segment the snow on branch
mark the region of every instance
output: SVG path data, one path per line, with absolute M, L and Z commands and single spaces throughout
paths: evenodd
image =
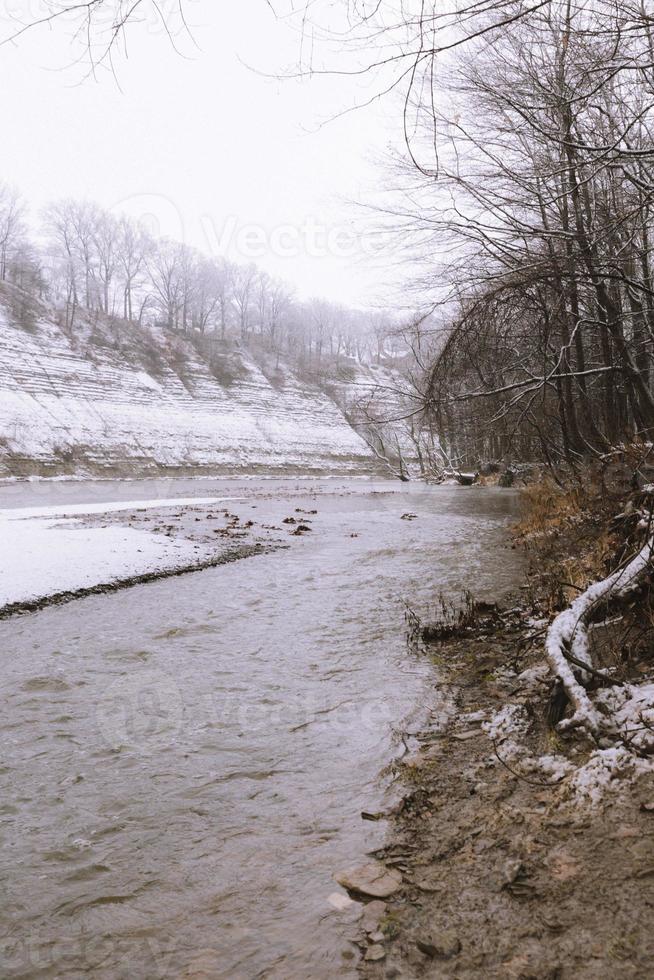
M 626 565 L 603 580 L 592 585 L 574 600 L 572 604 L 555 618 L 549 627 L 546 639 L 546 654 L 553 672 L 561 681 L 574 709 L 574 716 L 559 723 L 559 730 L 566 730 L 581 727 L 594 734 L 599 731 L 601 715 L 593 704 L 582 683 L 585 679 L 585 671 L 580 671 L 579 678 L 573 669 L 572 663 L 585 664 L 592 669 L 592 661 L 588 640 L 588 627 L 593 612 L 598 602 L 623 596 L 637 587 L 649 568 L 654 547 L 653 534 L 633 559 Z

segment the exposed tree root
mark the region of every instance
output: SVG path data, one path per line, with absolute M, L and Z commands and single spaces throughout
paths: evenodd
M 571 605 L 557 616 L 549 627 L 546 638 L 546 654 L 552 671 L 560 680 L 574 708 L 572 717 L 562 720 L 557 726 L 560 731 L 582 728 L 592 735 L 597 735 L 601 727 L 602 716 L 592 702 L 583 684 L 590 674 L 596 674 L 592 661 L 588 639 L 589 624 L 598 603 L 620 598 L 637 588 L 651 569 L 650 564 L 654 547 L 653 535 L 630 562 L 603 580 L 592 585 L 574 600 Z M 577 665 L 577 674 L 572 666 Z

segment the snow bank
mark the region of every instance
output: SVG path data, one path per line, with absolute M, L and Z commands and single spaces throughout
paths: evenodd
M 574 708 L 574 715 L 558 724 L 559 732 L 578 728 L 590 735 L 596 747 L 584 763 L 578 764 L 562 755 L 533 755 L 525 743 L 524 735 L 528 732 L 528 718 L 523 704 L 507 704 L 481 727 L 495 746 L 502 745 L 502 759 L 509 759 L 516 772 L 528 780 L 528 774 L 536 774 L 552 787 L 560 784 L 566 787 L 572 800 L 583 805 L 596 805 L 625 779 L 631 780 L 640 773 L 654 771 L 654 683 L 624 684 L 601 688 L 590 695 L 584 686 L 593 668 L 588 635 L 592 616 L 600 602 L 626 595 L 639 586 L 650 569 L 654 545 L 654 537 L 650 537 L 631 561 L 603 580 L 592 585 L 555 618 L 548 629 L 545 644 L 548 664 L 539 664 L 522 671 L 517 677 L 515 691 L 534 693 L 546 682 L 548 667 L 560 679 Z M 644 528 L 651 529 L 653 519 L 647 513 L 642 522 Z
M 107 503 L 45 506 L 33 508 L 17 508 L 0 510 L 0 520 L 28 519 L 58 517 L 70 517 L 138 510 L 161 508 L 177 508 L 185 506 L 204 506 L 244 499 L 241 497 L 190 497 L 186 498 L 163 498 L 144 500 L 123 501 Z
M 188 541 L 175 540 L 165 535 L 124 527 L 87 528 L 75 521 L 60 522 L 24 516 L 25 512 L 2 511 L 0 515 L 0 609 L 8 605 L 42 599 L 51 595 L 112 583 L 148 573 L 171 570 L 194 564 L 210 557 L 212 553 L 206 548 Z M 92 507 L 94 513 L 101 512 L 110 507 Z M 83 504 L 82 513 L 90 513 L 91 507 Z M 58 508 L 44 508 L 41 512 Z

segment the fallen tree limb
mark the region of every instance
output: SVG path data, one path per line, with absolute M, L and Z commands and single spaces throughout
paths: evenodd
M 567 730 L 580 727 L 595 735 L 600 729 L 601 715 L 591 701 L 583 685 L 584 673 L 596 673 L 592 663 L 588 640 L 589 623 L 594 610 L 599 602 L 624 596 L 638 586 L 649 570 L 654 546 L 654 536 L 651 536 L 633 559 L 627 564 L 603 580 L 592 585 L 574 600 L 571 605 L 555 618 L 548 629 L 545 646 L 548 660 L 552 671 L 561 681 L 574 709 L 572 717 L 561 721 L 558 726 L 559 730 Z M 579 680 L 571 666 L 575 664 L 582 673 Z

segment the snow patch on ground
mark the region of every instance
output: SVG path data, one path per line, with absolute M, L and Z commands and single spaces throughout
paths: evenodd
M 654 684 L 648 683 L 640 685 L 630 685 L 599 692 L 595 702 L 605 710 L 610 723 L 615 729 L 615 734 L 639 752 L 644 753 L 654 752 Z
M 94 514 L 114 513 L 132 510 L 139 510 L 159 508 L 177 508 L 187 506 L 204 506 L 244 499 L 240 497 L 189 497 L 182 498 L 139 500 L 68 505 L 57 505 L 32 508 L 17 508 L 0 510 L 0 520 L 36 519 L 41 518 L 84 516 Z
M 526 669 L 519 674 L 516 680 L 520 687 L 529 690 L 535 690 L 542 684 L 546 682 L 549 676 L 549 669 L 547 665 L 540 665 Z
M 529 722 L 524 708 L 519 705 L 506 705 L 500 711 L 495 713 L 489 721 L 482 724 L 482 729 L 492 741 L 496 741 L 526 733 L 529 726 Z
M 568 775 L 574 771 L 574 765 L 563 756 L 553 755 L 542 755 L 526 761 L 526 769 L 530 768 L 529 764 L 532 763 L 531 770 L 548 779 L 552 784 L 556 784 L 560 782 Z
M 48 596 L 112 583 L 148 573 L 171 570 L 206 560 L 214 553 L 208 549 L 188 541 L 175 540 L 165 535 L 119 526 L 88 528 L 76 521 L 62 522 L 32 518 L 15 519 L 12 512 L 3 511 L 0 515 L 0 608 L 8 605 L 42 599 Z M 110 508 L 103 506 L 94 509 L 96 513 Z M 89 513 L 88 505 L 84 505 L 82 513 Z
M 571 801 L 577 805 L 594 807 L 600 805 L 607 795 L 619 789 L 624 780 L 632 780 L 641 774 L 654 771 L 654 683 L 645 683 L 641 685 L 626 685 L 598 691 L 594 703 L 600 723 L 600 734 L 603 739 L 615 740 L 616 744 L 595 749 L 581 766 L 562 755 L 532 755 L 520 739 L 528 729 L 527 717 L 522 705 L 508 704 L 481 727 L 494 743 L 501 742 L 503 759 L 509 759 L 518 772 L 526 777 L 536 774 L 554 785 L 565 782 Z M 519 679 L 538 682 L 542 680 L 542 668 L 536 667 L 522 673 Z
M 654 764 L 649 760 L 640 759 L 622 745 L 593 752 L 589 760 L 575 772 L 570 781 L 570 788 L 577 801 L 595 806 L 599 805 L 608 792 L 619 789 L 621 779 L 630 778 L 639 773 L 654 770 Z

